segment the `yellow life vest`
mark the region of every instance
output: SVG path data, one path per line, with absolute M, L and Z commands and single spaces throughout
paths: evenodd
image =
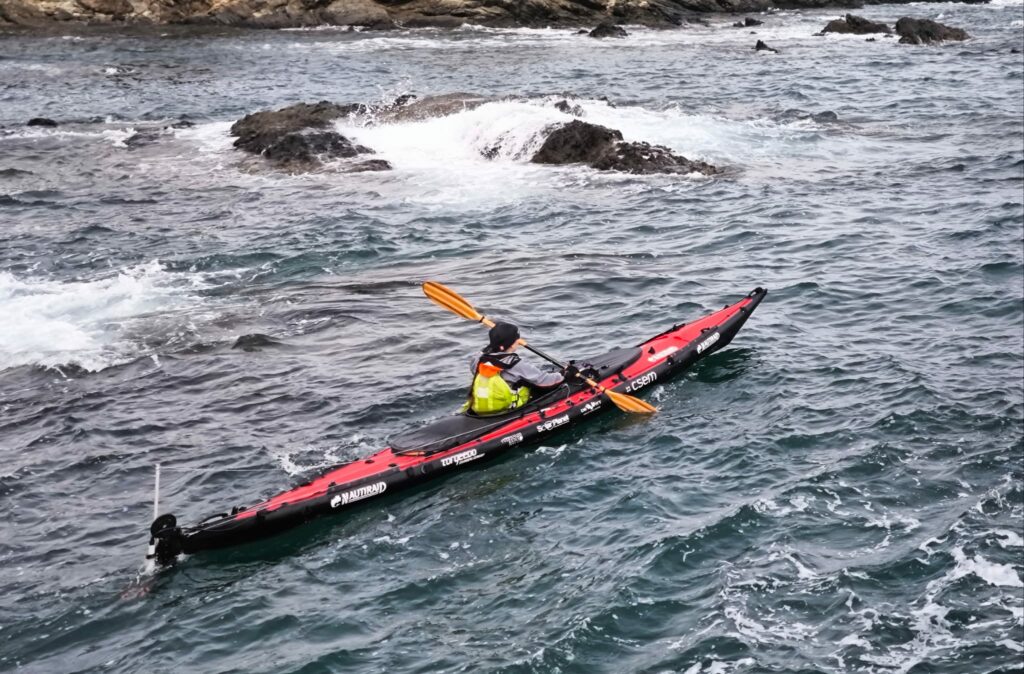
M 528 401 L 530 395 L 529 386 L 522 386 L 513 391 L 506 381 L 500 375 L 501 370 L 498 366 L 488 363 L 479 363 L 472 387 L 469 406 L 473 413 L 481 415 L 495 414 L 521 407 Z

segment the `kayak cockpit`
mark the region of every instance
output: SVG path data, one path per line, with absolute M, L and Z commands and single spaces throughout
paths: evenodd
M 586 388 L 586 383 L 574 382 L 563 385 L 532 400 L 525 406 L 503 414 L 481 416 L 470 413 L 459 413 L 417 428 L 398 433 L 389 439 L 389 445 L 395 454 L 432 454 L 441 452 L 482 436 L 532 412 L 550 405 Z M 596 379 L 601 380 L 619 373 L 639 358 L 642 349 L 635 347 L 617 349 L 597 357 L 581 360 L 578 366 L 582 368 L 592 368 L 598 373 Z

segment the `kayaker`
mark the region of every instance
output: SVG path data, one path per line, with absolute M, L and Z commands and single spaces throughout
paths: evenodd
M 521 360 L 520 356 L 514 352 L 519 346 L 520 333 L 518 327 L 510 323 L 498 322 L 489 330 L 489 343 L 481 352 L 471 358 L 471 372 L 475 375 L 465 408 L 481 415 L 500 413 L 523 406 L 533 394 L 546 391 L 561 385 L 567 376 L 574 373 L 546 372 Z

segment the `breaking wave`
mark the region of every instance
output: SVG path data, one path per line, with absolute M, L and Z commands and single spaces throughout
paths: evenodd
M 204 286 L 199 277 L 170 273 L 157 261 L 149 263 L 121 270 L 116 275 L 96 280 L 66 282 L 20 278 L 8 272 L 0 272 L 0 315 L 6 317 L 0 335 L 0 370 L 25 365 L 56 367 L 71 365 L 90 371 L 96 371 L 154 353 L 154 342 L 159 334 L 161 343 L 195 333 L 204 302 L 195 292 Z

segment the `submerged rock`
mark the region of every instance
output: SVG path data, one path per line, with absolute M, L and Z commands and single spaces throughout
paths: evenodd
M 718 172 L 717 168 L 704 162 L 692 161 L 675 154 L 668 148 L 641 142 L 625 142 L 620 131 L 594 124 L 575 120 L 553 129 L 530 161 L 541 164 L 585 164 L 598 170 L 617 171 L 639 174 L 666 173 L 687 173 L 698 172 L 710 175 Z
M 769 47 L 766 43 L 758 39 L 753 49 L 757 51 L 768 51 L 774 53 L 778 53 L 779 50 Z
M 146 129 L 137 132 L 122 142 L 129 149 L 137 148 L 157 142 L 165 132 L 163 129 Z
M 393 168 L 389 161 L 378 159 L 372 159 L 350 165 L 343 170 L 347 173 L 367 172 L 376 171 L 385 171 Z
M 859 34 L 884 33 L 890 33 L 891 29 L 887 24 L 873 22 L 862 17 L 854 15 L 848 13 L 844 18 L 836 19 L 831 21 L 823 28 L 822 33 Z
M 587 34 L 593 38 L 624 38 L 628 36 L 627 31 L 619 25 L 609 21 L 606 21 L 599 24 Z
M 260 347 L 280 345 L 281 343 L 268 335 L 260 333 L 255 333 L 239 336 L 230 348 L 235 349 L 241 349 L 248 352 L 257 351 Z
M 946 41 L 961 41 L 971 38 L 967 32 L 959 28 L 952 27 L 927 19 L 917 19 L 909 17 L 903 17 L 896 22 L 896 31 L 900 36 L 899 42 L 905 44 L 931 44 Z
M 58 122 L 50 118 L 37 117 L 35 118 L 29 119 L 25 126 L 34 127 L 55 127 L 59 126 Z
M 743 21 L 733 23 L 732 26 L 738 28 L 751 27 L 763 25 L 764 21 L 757 20 L 749 17 L 745 17 Z

